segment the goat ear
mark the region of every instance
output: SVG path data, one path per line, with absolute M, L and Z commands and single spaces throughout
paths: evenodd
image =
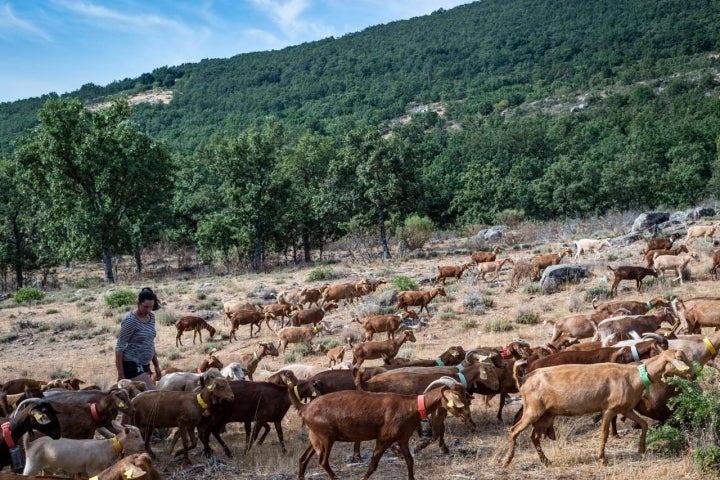
M 39 425 L 45 425 L 49 423 L 50 423 L 50 419 L 47 416 L 47 415 L 42 412 L 35 409 L 32 409 L 32 414 L 36 421 Z

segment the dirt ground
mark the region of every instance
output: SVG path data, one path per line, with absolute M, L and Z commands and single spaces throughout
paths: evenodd
M 356 280 L 364 276 L 391 279 L 401 274 L 421 283 L 433 278 L 438 265 L 458 265 L 468 262 L 470 250 L 462 239 L 435 243 L 426 250 L 426 258 L 396 259 L 386 262 L 354 262 L 347 260 L 327 265 L 336 278 L 311 282 L 306 279 L 317 265 L 276 267 L 272 273 L 199 277 L 171 270 L 161 279 L 121 279 L 110 288 L 104 285 L 99 264 L 75 265 L 73 271 L 57 274 L 58 288 L 47 292 L 46 298 L 35 305 L 17 305 L 10 299 L 0 303 L 0 382 L 20 377 L 44 379 L 69 374 L 106 389 L 115 379 L 113 348 L 120 321 L 129 308 L 110 310 L 103 301 L 107 293 L 123 287 L 137 292 L 141 287 L 151 285 L 165 304 L 158 314 L 157 350 L 163 367 L 195 368 L 212 345 L 220 356 L 226 352 L 252 352 L 258 341 L 276 341 L 276 335 L 264 326 L 260 334 L 250 339 L 248 327 L 238 329 L 238 342 L 229 342 L 229 327 L 223 325 L 222 303 L 231 299 L 266 302 L 279 290 Z M 596 459 L 600 428 L 588 417 L 558 419 L 558 440 L 542 442 L 547 455 L 554 463 L 548 468 L 541 466 L 529 440 L 529 432 L 520 435 L 515 459 L 508 469 L 501 469 L 496 459 L 505 453 L 509 424 L 520 403 L 516 400 L 506 406 L 502 423 L 496 422 L 497 397 L 486 404 L 479 397 L 472 404 L 473 417 L 478 427 L 474 434 L 452 417 L 448 422 L 447 440 L 451 454 L 445 455 L 432 445 L 415 456 L 415 476 L 420 479 L 491 479 L 516 477 L 546 479 L 692 479 L 705 478 L 692 467 L 690 455 L 666 458 L 650 452 L 643 459 L 636 455 L 638 432 L 621 423 L 621 438 L 609 440 L 607 451 L 609 466 L 602 466 Z M 416 332 L 417 342 L 404 346 L 399 355 L 414 358 L 433 358 L 454 343 L 469 347 L 506 345 L 512 338 L 522 338 L 537 346 L 548 341 L 552 327 L 542 322 L 589 309 L 587 290 L 609 282 L 607 265 L 642 264 L 641 243 L 625 247 L 604 247 L 600 254 L 562 260 L 588 266 L 593 275 L 586 282 L 568 287 L 557 293 L 547 295 L 528 287 L 527 281 L 512 289 L 509 284 L 510 269 L 503 271 L 498 282 L 479 281 L 470 269 L 460 281 L 447 280 L 447 295 L 431 303 L 429 325 Z M 210 461 L 200 455 L 200 447 L 190 454 L 194 464 L 187 467 L 155 445 L 159 467 L 170 478 L 197 479 L 205 478 L 286 479 L 297 477 L 297 460 L 307 444 L 296 412 L 291 409 L 282 423 L 289 452 L 282 455 L 274 430 L 263 445 L 255 445 L 248 455 L 243 453 L 244 434 L 238 425 L 231 425 L 224 436 L 235 454 L 229 459 L 221 453 Z M 701 295 L 717 295 L 716 283 L 709 278 L 711 245 L 699 242 L 695 249 L 701 260 L 690 264 L 689 277 L 682 286 L 664 279 L 649 281 L 640 295 L 631 281 L 621 284 L 619 298 L 646 300 L 657 295 L 675 295 L 685 298 Z M 188 314 L 204 315 L 219 330 L 214 339 L 193 345 L 191 335 L 184 335 L 184 346 L 176 348 L 173 320 Z M 349 464 L 351 445 L 337 443 L 330 461 L 340 478 L 361 478 L 367 467 L 372 446 L 363 443 L 364 462 Z M 360 326 L 350 320 L 394 287 L 389 282 L 358 305 L 344 305 L 327 317 L 329 323 L 360 334 Z M 260 364 L 261 371 L 272 371 L 294 361 L 323 366 L 325 358 L 314 354 L 302 357 L 296 353 L 266 358 Z M 404 460 L 387 452 L 373 478 L 384 479 L 407 478 Z M 518 259 L 561 249 L 562 243 L 536 242 L 523 248 L 510 249 L 500 255 Z M 313 458 L 306 478 L 327 478 Z M 469 299 L 480 297 L 486 305 L 481 311 L 469 312 Z M 510 331 L 490 331 L 498 322 L 512 326 Z M 522 318 L 535 318 L 534 324 L 519 323 Z M 210 441 L 216 452 L 222 452 L 216 443 Z M 381 361 L 368 361 L 371 366 Z

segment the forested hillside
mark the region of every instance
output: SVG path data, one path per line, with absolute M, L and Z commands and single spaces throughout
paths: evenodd
M 641 0 L 628 2 L 584 1 L 499 0 L 481 2 L 290 48 L 169 67 L 102 87 L 90 84 L 61 99 L 54 95 L 0 105 L 0 146 L 8 164 L 40 156 L 38 137 L 51 134 L 47 124 L 38 126 L 38 111 L 47 102 L 45 119 L 77 125 L 71 99 L 90 105 L 154 88 L 171 89 L 174 99 L 168 104 L 140 104 L 115 119 L 131 119 L 138 131 L 161 143 L 174 164 L 164 204 L 153 207 L 161 214 L 150 238 L 137 238 L 137 217 L 110 242 L 114 252 L 129 253 L 158 238 L 198 246 L 203 256 L 261 263 L 267 253 L 314 249 L 346 232 L 377 232 L 387 256 L 387 240 L 409 220 L 426 219 L 443 228 L 494 221 L 508 209 L 528 219 L 576 217 L 632 208 L 689 205 L 720 194 L 717 145 L 720 132 L 720 23 L 720 1 Z M 64 258 L 98 254 L 74 241 L 72 248 L 62 248 Z M 404 123 L 397 120 L 412 108 L 433 104 Z

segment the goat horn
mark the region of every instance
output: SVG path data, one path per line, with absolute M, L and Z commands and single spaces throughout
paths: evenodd
M 447 386 L 451 388 L 459 382 L 448 376 L 444 376 L 439 379 L 435 380 L 428 385 L 424 391 L 424 393 L 439 385 Z
M 471 357 L 470 356 L 474 354 L 478 354 L 479 352 L 479 350 L 475 349 L 468 351 L 465 356 L 465 360 L 466 360 Z
M 32 403 L 38 405 L 39 405 L 44 401 L 42 400 L 44 399 L 32 397 L 34 398 L 28 398 L 24 400 L 19 404 L 17 406 L 10 416 L 11 418 L 15 416 L 15 415 L 25 404 L 29 404 Z
M 643 340 L 644 339 L 649 339 L 647 338 L 653 339 L 659 342 L 663 343 L 667 340 L 660 335 L 656 333 L 651 332 L 647 332 L 642 335 Z

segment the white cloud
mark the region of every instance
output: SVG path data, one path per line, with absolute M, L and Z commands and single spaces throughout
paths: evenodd
M 251 3 L 257 8 L 268 15 L 272 22 L 278 26 L 286 36 L 292 38 L 312 27 L 314 29 L 318 27 L 304 21 L 301 17 L 304 12 L 308 9 L 309 5 L 307 0 L 251 0 Z
M 18 33 L 27 35 L 50 43 L 53 39 L 46 32 L 30 23 L 16 16 L 10 4 L 4 4 L 2 9 L 0 9 L 0 36 L 4 36 L 6 38 Z

